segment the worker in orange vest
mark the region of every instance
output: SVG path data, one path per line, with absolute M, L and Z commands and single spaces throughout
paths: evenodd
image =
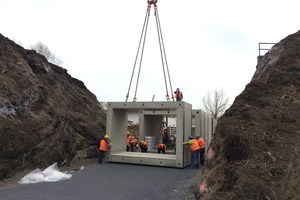
M 206 144 L 203 138 L 202 138 L 198 135 L 197 134 L 196 138 L 198 142 L 200 149 L 199 148 L 200 160 L 200 164 L 203 165 L 204 165 L 204 161 L 205 149 Z
M 159 143 L 157 147 L 158 153 L 159 155 L 162 151 L 163 154 L 166 154 L 166 145 L 164 143 L 160 143 L 160 145 Z
M 108 148 L 112 146 L 112 145 L 113 144 L 108 142 L 109 136 L 107 135 L 105 135 L 103 139 L 100 141 L 100 145 L 99 150 L 100 150 L 99 159 L 99 164 L 102 164 L 102 161 L 105 156 L 105 155 L 108 150 Z
M 198 155 L 200 147 L 197 140 L 192 137 L 194 136 L 190 136 L 188 137 L 189 141 L 188 142 L 184 142 L 183 145 L 189 145 L 189 149 L 192 154 L 193 159 L 194 163 L 194 166 L 197 168 L 199 168 L 199 162 Z
M 146 153 L 147 153 L 148 147 L 148 142 L 146 141 L 141 141 L 139 145 L 141 149 L 141 152 Z
M 130 144 L 129 142 L 131 138 L 132 137 L 134 136 L 131 136 L 129 131 L 127 131 L 126 144 L 126 151 L 128 152 L 130 149 Z
M 178 87 L 175 92 L 174 92 L 176 100 L 177 101 L 181 101 L 183 98 L 183 94 Z
M 138 140 L 136 136 L 137 135 L 131 135 L 130 137 L 129 135 L 129 140 L 130 150 L 131 152 L 135 152 L 137 150 L 138 146 Z

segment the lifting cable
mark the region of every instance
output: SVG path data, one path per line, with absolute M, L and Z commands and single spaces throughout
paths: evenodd
M 133 69 L 130 82 L 128 90 L 126 97 L 126 102 L 128 101 L 130 90 L 133 78 L 133 76 L 134 74 L 137 61 L 137 60 L 139 53 L 141 42 L 143 38 L 145 27 L 146 24 L 146 29 L 147 29 L 149 18 L 150 12 L 150 8 L 148 7 L 147 9 L 145 18 L 143 26 L 141 35 L 139 43 L 137 52 L 135 60 Z M 145 43 L 145 39 L 144 38 L 143 45 L 144 46 Z M 143 49 L 145 48 L 143 46 Z
M 136 97 L 137 91 L 139 80 L 140 73 L 141 67 L 143 56 L 145 44 L 146 37 L 147 33 L 149 18 L 150 14 L 150 9 L 148 5 L 147 13 L 146 24 L 144 36 L 141 55 L 139 66 L 139 69 L 137 79 L 135 92 L 133 101 L 135 102 L 137 99 Z
M 165 60 L 167 72 L 168 73 L 168 77 L 170 85 L 170 88 L 172 96 L 172 100 L 174 101 L 174 96 L 172 91 L 173 91 L 171 82 L 169 70 L 168 65 L 167 58 L 165 50 L 163 38 L 161 28 L 158 12 L 157 7 L 155 7 L 155 13 L 157 29 L 159 39 L 159 43 L 161 55 L 163 71 L 164 75 L 166 91 L 166 97 L 168 102 L 170 100 L 168 92 L 167 82 L 165 70 L 164 63 Z M 163 49 L 163 53 L 162 51 Z
M 174 101 L 174 98 L 170 76 L 166 55 L 163 39 L 161 29 L 158 13 L 157 7 L 156 2 L 157 4 L 157 0 L 148 0 L 148 4 L 145 18 L 141 35 L 135 60 L 133 69 L 127 94 L 126 97 L 126 103 L 128 100 L 131 86 L 139 54 L 140 53 L 141 43 L 143 40 L 141 54 L 139 64 L 139 68 L 138 72 L 136 85 L 135 92 L 133 100 L 134 102 L 138 99 L 136 97 L 138 85 L 140 74 L 143 55 L 147 31 L 149 19 L 150 14 L 151 4 L 154 4 L 154 12 L 156 19 L 156 23 L 159 41 L 160 51 L 164 76 L 166 91 L 166 95 L 167 101 L 170 101 L 168 90 L 166 75 L 165 69 L 164 62 L 166 62 L 166 67 L 168 75 L 169 82 L 170 84 L 170 88 L 172 96 L 172 100 Z

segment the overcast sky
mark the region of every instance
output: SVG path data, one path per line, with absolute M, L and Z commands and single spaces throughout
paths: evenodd
M 209 90 L 222 89 L 232 102 L 244 89 L 245 85 L 249 83 L 255 71 L 258 53 L 258 42 L 277 42 L 300 29 L 300 0 L 253 0 L 249 1 L 233 0 L 213 0 L 209 1 L 191 0 L 158 0 L 158 10 L 172 83 L 174 91 L 178 86 L 183 92 L 185 101 L 192 104 L 194 108 L 202 108 L 202 97 L 206 95 Z M 99 101 L 125 101 L 147 7 L 147 0 L 0 0 L 0 33 L 27 48 L 40 41 L 48 46 L 63 62 L 62 66 L 74 77 L 84 82 L 88 89 L 97 96 Z M 165 88 L 155 20 L 152 8 L 149 24 L 137 96 L 137 101 L 151 101 L 154 94 L 156 101 L 165 101 Z M 136 81 L 134 81 L 131 90 L 129 100 L 133 100 Z

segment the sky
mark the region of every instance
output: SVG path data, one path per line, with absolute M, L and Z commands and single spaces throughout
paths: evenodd
M 157 5 L 173 91 L 178 87 L 183 92 L 184 100 L 192 105 L 194 110 L 203 108 L 202 99 L 210 91 L 221 88 L 232 103 L 250 81 L 256 69 L 259 42 L 267 42 L 276 43 L 299 30 L 300 26 L 300 0 L 253 0 L 249 1 L 233 0 L 224 1 L 220 0 L 203 1 L 197 0 L 158 0 Z M 41 42 L 49 47 L 52 52 L 64 62 L 60 66 L 66 69 L 71 76 L 84 82 L 87 88 L 97 96 L 98 101 L 114 102 L 125 101 L 129 86 L 147 7 L 147 0 L 41 0 L 0 0 L 0 33 L 28 49 L 37 42 Z M 151 8 L 142 64 L 137 93 L 137 101 L 151 101 L 155 94 L 154 101 L 166 101 L 166 93 L 154 13 Z M 128 101 L 133 101 L 136 83 L 137 70 L 136 69 Z

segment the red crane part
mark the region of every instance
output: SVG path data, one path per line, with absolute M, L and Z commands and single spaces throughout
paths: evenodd
M 156 9 L 157 5 L 156 4 L 158 0 L 147 0 L 148 4 L 148 8 L 152 7 L 151 6 L 152 3 Z

